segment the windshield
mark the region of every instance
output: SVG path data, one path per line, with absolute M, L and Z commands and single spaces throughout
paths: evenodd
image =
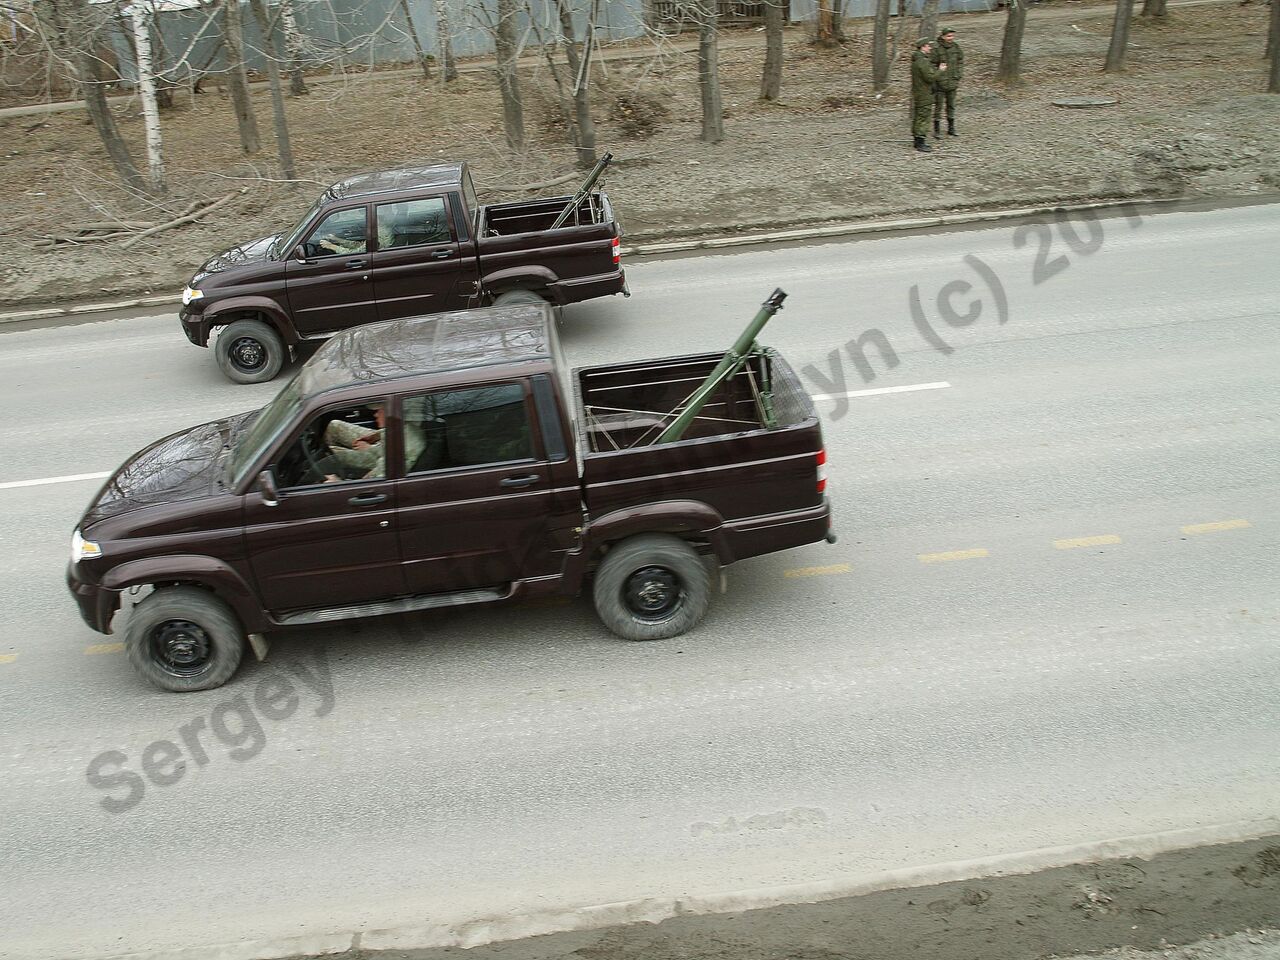
M 250 427 L 233 440 L 233 448 L 227 462 L 225 485 L 234 489 L 241 483 L 249 466 L 292 418 L 301 398 L 302 390 L 299 376 L 295 376 L 274 399 L 260 411 L 252 421 Z
M 324 201 L 324 196 L 316 200 L 296 225 L 278 239 L 273 246 L 272 252 L 274 256 L 288 256 L 301 239 L 303 233 L 310 222 L 319 211 Z

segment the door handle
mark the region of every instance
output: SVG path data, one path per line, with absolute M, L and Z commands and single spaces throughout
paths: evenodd
M 375 493 L 373 494 L 362 494 L 351 497 L 348 501 L 350 505 L 359 506 L 367 506 L 381 503 L 387 500 L 387 494 Z
M 452 255 L 452 250 L 443 249 L 432 251 L 431 256 L 434 259 L 449 259 Z
M 366 267 L 367 263 L 363 260 L 351 260 L 346 263 L 347 269 L 351 270 L 362 269 Z
M 500 486 L 508 488 L 516 488 L 529 486 L 539 482 L 541 476 L 534 474 L 516 476 L 504 478 L 500 482 Z M 1274 2 L 1280 2 L 1280 0 L 1274 0 Z

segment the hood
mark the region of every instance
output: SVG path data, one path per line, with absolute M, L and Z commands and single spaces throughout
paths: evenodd
M 194 499 L 222 490 L 222 472 L 233 438 L 258 411 L 250 412 L 200 425 L 159 440 L 131 457 L 107 482 L 82 519 L 81 530 L 86 529 L 95 522 L 142 507 Z
M 249 264 L 262 262 L 268 259 L 268 253 L 273 242 L 279 239 L 282 235 L 276 234 L 235 246 L 207 260 L 197 271 L 193 284 L 206 275 Z

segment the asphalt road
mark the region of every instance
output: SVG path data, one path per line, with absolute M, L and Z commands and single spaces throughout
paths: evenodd
M 839 541 L 739 564 L 700 629 L 678 640 L 630 645 L 607 636 L 587 603 L 474 609 L 281 635 L 266 665 L 249 664 L 228 687 L 198 695 L 162 695 L 136 679 L 113 641 L 84 627 L 61 581 L 70 532 L 97 482 L 50 479 L 105 471 L 163 432 L 261 404 L 274 390 L 225 383 L 207 352 L 186 345 L 172 315 L 0 334 L 0 612 L 0 956 L 40 957 L 150 949 L 329 930 L 462 920 L 512 911 L 792 882 L 1280 813 L 1280 375 L 1280 206 L 1101 220 L 1053 241 L 1037 285 L 1038 234 L 1007 228 L 735 252 L 630 265 L 633 298 L 570 308 L 562 332 L 574 363 L 726 347 L 775 284 L 791 296 L 763 339 L 783 349 L 817 395 L 936 385 L 822 402 Z M 115 749 L 136 774 L 151 743 L 178 743 L 205 724 L 175 784 L 148 783 L 132 808 L 113 814 L 85 773 L 93 758 Z M 828 354 L 873 328 L 892 349 L 892 370 L 872 347 L 868 381 L 845 352 L 836 370 Z M 299 701 L 290 716 L 270 721 L 254 698 L 276 676 L 290 676 Z M 941 353 L 919 331 L 925 324 L 954 351 Z M 951 310 L 945 323 L 936 298 L 949 283 Z

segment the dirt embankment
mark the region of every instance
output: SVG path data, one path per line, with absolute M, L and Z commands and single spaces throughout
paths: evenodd
M 959 138 L 944 138 L 931 156 L 910 151 L 905 64 L 897 63 L 891 90 L 876 97 L 868 81 L 868 23 L 849 21 L 850 40 L 833 51 L 814 48 L 801 28 L 789 30 L 782 103 L 757 100 L 763 38 L 755 30 L 727 32 L 721 54 L 727 139 L 719 145 L 701 144 L 694 58 L 687 45 L 667 45 L 641 59 L 608 61 L 595 84 L 599 142 L 620 158 L 606 185 L 630 240 L 668 238 L 795 224 L 1114 197 L 1270 195 L 1280 190 L 1280 96 L 1265 94 L 1263 50 L 1269 8 L 1260 3 L 1171 6 L 1167 22 L 1135 21 L 1126 74 L 1101 74 L 1113 5 L 1069 2 L 1036 5 L 1028 18 L 1024 84 L 1012 89 L 994 82 L 1003 13 L 950 17 L 968 56 L 959 103 Z M 9 203 L 0 207 L 0 300 L 9 306 L 175 291 L 203 258 L 231 244 L 277 231 L 302 212 L 321 186 L 355 172 L 422 161 L 467 159 L 492 200 L 511 195 L 503 186 L 549 180 L 572 169 L 572 159 L 552 109 L 546 70 L 531 63 L 525 90 L 529 148 L 516 156 L 502 142 L 496 87 L 487 72 L 468 72 L 449 93 L 409 74 L 314 85 L 311 96 L 289 100 L 289 117 L 302 185 L 276 183 L 270 146 L 252 159 L 241 156 L 230 107 L 217 91 L 183 99 L 163 120 L 170 195 L 159 202 L 127 195 L 115 182 L 93 131 L 80 112 L 2 118 Z M 235 195 L 210 221 L 165 231 L 124 250 L 118 241 L 39 248 L 40 238 L 66 235 L 71 224 L 112 219 L 161 222 L 197 201 Z M 1112 96 L 1116 106 L 1069 111 L 1050 104 L 1062 96 Z M 136 108 L 124 108 L 120 125 L 131 144 L 144 140 Z M 264 139 L 269 136 L 269 96 L 262 90 L 254 96 Z M 639 119 L 652 121 L 651 136 L 627 135 Z M 617 109 L 619 97 L 630 97 L 630 113 Z M 903 46 L 916 24 L 904 24 Z

